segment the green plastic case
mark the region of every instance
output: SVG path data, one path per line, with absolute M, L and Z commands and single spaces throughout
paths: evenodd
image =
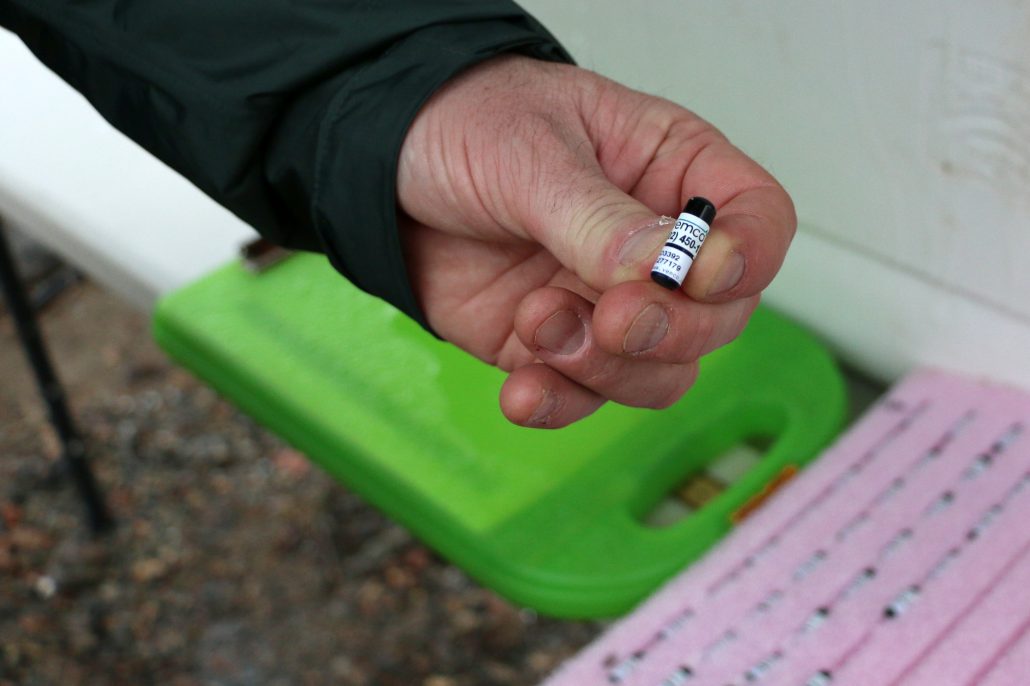
M 771 482 L 815 456 L 841 428 L 846 405 L 843 381 L 830 355 L 811 335 L 768 309 L 760 308 L 738 341 L 704 358 L 696 385 L 681 402 L 663 411 L 636 410 L 609 404 L 584 421 L 557 431 L 528 430 L 507 423 L 496 401 L 503 373 L 432 337 L 389 306 L 349 286 L 320 256 L 296 255 L 264 273 L 254 275 L 235 262 L 164 298 L 153 320 L 156 338 L 167 352 L 245 410 L 486 585 L 514 600 L 550 615 L 570 617 L 612 616 L 626 610 L 716 542 L 732 525 L 732 518 Z M 747 474 L 698 512 L 671 526 L 656 528 L 643 523 L 644 515 L 670 488 L 731 446 L 756 435 L 773 439 L 767 453 Z

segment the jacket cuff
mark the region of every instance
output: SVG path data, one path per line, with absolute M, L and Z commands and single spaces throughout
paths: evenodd
M 432 332 L 417 300 L 406 270 L 398 229 L 396 187 L 400 151 L 409 127 L 424 103 L 448 80 L 469 67 L 502 53 L 515 52 L 550 61 L 573 62 L 570 56 L 543 27 L 529 18 L 522 24 L 493 20 L 470 23 L 434 25 L 418 30 L 392 46 L 385 54 L 350 75 L 331 99 L 319 126 L 314 187 L 311 197 L 311 219 L 333 266 L 362 290 L 386 300 Z

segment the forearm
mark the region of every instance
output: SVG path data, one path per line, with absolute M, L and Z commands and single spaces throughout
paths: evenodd
M 82 3 L 63 0 L 0 0 L 0 23 L 18 33 L 39 58 L 81 92 L 115 126 L 275 242 L 294 247 L 326 252 L 336 267 L 359 286 L 390 301 L 416 318 L 422 318 L 407 283 L 396 230 L 396 160 L 405 132 L 423 102 L 444 82 L 466 67 L 503 52 L 518 51 L 546 59 L 568 60 L 556 42 L 515 4 L 502 0 L 463 2 L 275 2 L 111 0 Z

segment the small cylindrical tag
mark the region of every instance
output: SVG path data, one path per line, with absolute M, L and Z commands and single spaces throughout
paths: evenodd
M 690 268 L 710 230 L 710 222 L 715 216 L 715 207 L 704 198 L 696 197 L 690 199 L 676 221 L 651 271 L 652 280 L 669 290 L 678 288 L 682 285 Z

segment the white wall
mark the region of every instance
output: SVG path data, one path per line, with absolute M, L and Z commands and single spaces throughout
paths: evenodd
M 849 359 L 887 380 L 921 363 L 971 371 L 1030 386 L 1030 200 L 1030 2 L 1014 0 L 939 0 L 823 2 L 804 0 L 774 2 L 644 0 L 523 0 L 522 4 L 551 28 L 583 65 L 637 88 L 669 97 L 708 118 L 781 179 L 795 199 L 803 225 L 783 272 L 770 290 L 768 301 L 822 332 Z

